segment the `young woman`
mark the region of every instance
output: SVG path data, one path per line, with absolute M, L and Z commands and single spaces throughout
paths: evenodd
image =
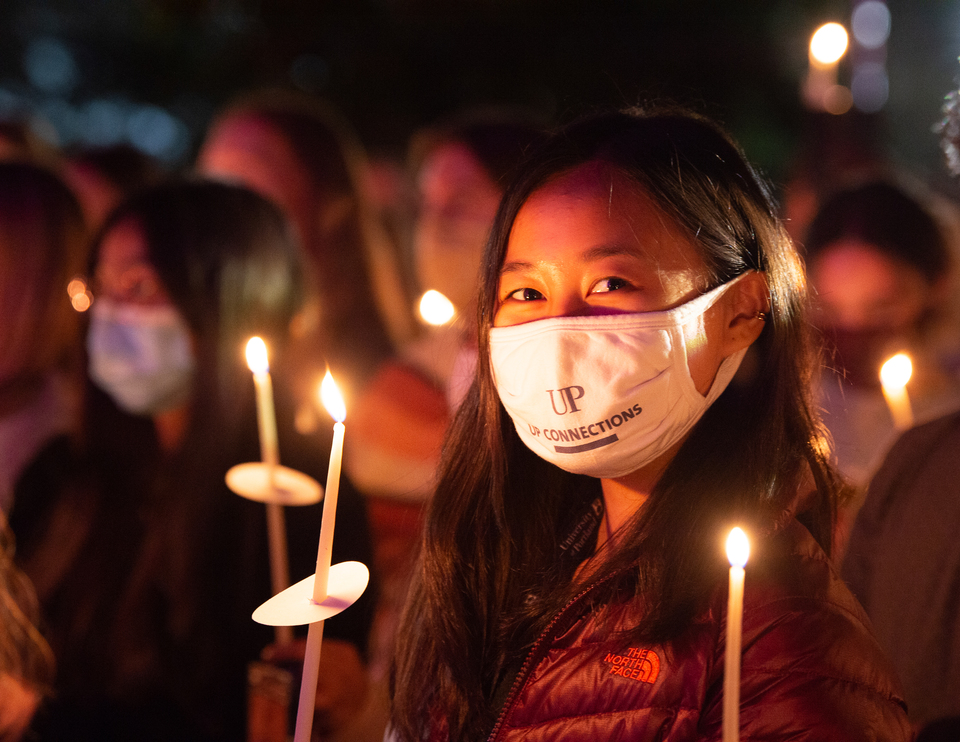
M 912 411 L 920 423 L 960 407 L 960 386 L 951 371 L 950 356 L 957 356 L 957 321 L 951 293 L 956 277 L 945 223 L 934 216 L 932 200 L 925 203 L 894 182 L 875 180 L 839 191 L 827 199 L 811 223 L 803 244 L 810 283 L 818 301 L 817 323 L 829 342 L 832 358 L 820 382 L 820 403 L 833 441 L 839 470 L 852 483 L 864 488 L 898 433 L 881 389 L 879 373 L 882 363 L 895 353 L 908 351 L 914 364 L 909 388 Z
M 413 321 L 395 250 L 369 206 L 361 184 L 367 162 L 365 152 L 345 121 L 331 108 L 310 97 L 287 92 L 263 91 L 244 97 L 227 107 L 210 126 L 197 158 L 197 170 L 210 177 L 241 183 L 274 201 L 293 223 L 305 257 L 304 266 L 311 279 L 311 312 L 305 312 L 298 324 L 297 352 L 302 363 L 313 365 L 323 355 L 349 403 L 364 387 L 381 362 L 393 355 L 393 343 L 411 336 Z M 312 399 L 315 391 L 312 376 L 301 393 Z
M 228 491 L 223 477 L 233 464 L 259 459 L 253 382 L 244 360 L 244 345 L 253 334 L 264 338 L 271 352 L 282 462 L 322 480 L 331 441 L 295 434 L 286 356 L 288 331 L 304 295 L 299 247 L 283 214 L 266 199 L 243 187 L 203 181 L 175 181 L 145 190 L 112 212 L 96 241 L 92 277 L 93 300 L 87 344 L 92 389 L 88 415 L 88 454 L 83 479 L 62 490 L 24 526 L 20 552 L 28 573 L 36 580 L 60 665 L 56 700 L 42 732 L 52 739 L 173 739 L 232 740 L 243 739 L 247 665 L 272 641 L 273 631 L 251 621 L 251 612 L 271 596 L 264 506 Z M 330 621 L 324 647 L 332 666 L 325 678 L 336 677 L 344 688 L 364 687 L 364 653 L 371 615 L 371 598 L 365 596 L 343 621 Z M 345 480 L 339 505 L 335 560 L 357 559 L 369 563 L 369 541 L 362 501 Z M 315 568 L 321 504 L 287 512 L 291 581 L 303 578 Z M 350 708 L 362 702 L 362 693 L 343 699 L 335 683 L 330 695 Z
M 48 169 L 28 162 L 0 162 L 0 316 L 0 460 L 0 510 L 10 513 L 14 492 L 25 478 L 55 468 L 66 455 L 78 427 L 83 374 L 81 316 L 71 304 L 68 288 L 72 278 L 85 271 L 89 238 L 78 203 L 64 183 Z
M 808 337 L 803 269 L 761 183 L 731 141 L 711 124 L 684 112 L 599 114 L 565 129 L 532 155 L 504 197 L 485 259 L 479 311 L 480 364 L 473 384 L 454 421 L 424 535 L 420 564 L 401 628 L 394 680 L 392 728 L 400 740 L 550 739 L 665 740 L 719 739 L 721 733 L 727 562 L 721 545 L 732 524 L 743 525 L 754 539 L 744 606 L 740 724 L 743 739 L 909 739 L 899 688 L 855 604 L 828 560 L 839 485 L 819 423 L 808 398 L 813 355 Z

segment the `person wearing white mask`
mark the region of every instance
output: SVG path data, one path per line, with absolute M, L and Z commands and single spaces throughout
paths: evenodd
M 561 130 L 530 155 L 504 196 L 486 253 L 478 314 L 480 354 L 477 372 L 446 440 L 437 489 L 429 508 L 418 567 L 398 635 L 390 737 L 399 740 L 717 740 L 722 737 L 727 567 L 722 545 L 732 525 L 742 525 L 753 538 L 744 596 L 740 738 L 772 740 L 908 740 L 910 733 L 898 684 L 870 632 L 865 617 L 829 562 L 839 485 L 808 386 L 814 357 L 808 333 L 802 265 L 758 177 L 729 138 L 714 125 L 686 111 L 632 111 L 594 114 Z
M 247 340 L 257 334 L 269 345 L 282 463 L 322 480 L 331 441 L 295 433 L 293 396 L 288 374 L 288 332 L 305 298 L 301 257 L 294 233 L 281 211 L 265 198 L 244 187 L 202 180 L 175 180 L 140 192 L 109 215 L 95 243 L 90 289 L 93 296 L 87 342 L 91 383 L 87 425 L 87 477 L 51 505 L 20 549 L 29 574 L 37 575 L 46 620 L 61 662 L 56 697 L 38 733 L 45 739 L 242 739 L 246 732 L 247 668 L 274 639 L 273 631 L 252 621 L 250 613 L 271 596 L 265 507 L 228 491 L 223 477 L 232 465 L 260 459 L 253 382 L 243 354 Z M 359 710 L 365 697 L 365 646 L 372 616 L 372 597 L 365 597 L 345 621 L 328 623 L 318 728 L 334 728 Z M 341 487 L 334 559 L 370 562 L 369 538 L 362 500 L 345 480 Z M 291 582 L 314 571 L 321 504 L 289 511 L 286 523 Z M 302 657 L 302 641 L 270 650 Z

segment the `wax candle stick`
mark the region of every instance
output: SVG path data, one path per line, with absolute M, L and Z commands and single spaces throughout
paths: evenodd
M 838 84 L 838 68 L 840 60 L 846 52 L 848 44 L 848 36 L 843 26 L 837 23 L 827 23 L 818 28 L 811 38 L 808 53 L 808 65 L 807 74 L 803 84 L 803 95 L 808 107 L 818 111 L 827 111 L 835 114 L 844 112 L 849 106 L 849 91 Z
M 278 439 L 272 388 L 267 351 L 264 341 L 258 337 L 253 337 L 248 342 L 246 348 L 246 356 L 248 367 L 252 370 L 256 392 L 256 404 L 262 462 L 274 468 L 279 462 Z
M 267 351 L 264 341 L 257 336 L 248 341 L 246 348 L 247 364 L 253 374 L 256 393 L 256 405 L 262 462 L 267 466 L 268 487 L 274 487 L 275 470 L 279 463 L 279 447 L 272 387 Z M 267 501 L 266 509 L 272 593 L 276 595 L 289 586 L 289 572 L 286 537 L 283 509 L 281 505 Z M 292 627 L 275 627 L 275 638 L 278 643 L 286 643 L 293 640 Z
M 745 572 L 744 567 L 749 555 L 749 542 L 743 531 L 738 527 L 732 529 L 727 539 L 726 548 L 728 558 L 730 562 L 724 681 L 722 742 L 739 742 L 739 714 L 741 643 L 744 580 Z
M 343 400 L 328 370 L 321 385 L 321 396 L 324 406 L 335 420 L 334 435 L 329 462 L 313 592 L 313 600 L 318 603 L 326 599 L 331 560 L 345 428 L 344 422 L 346 412 Z M 315 704 L 324 621 L 319 621 L 309 625 L 304 661 L 295 732 L 295 742 L 310 742 Z
M 898 430 L 905 430 L 913 427 L 914 419 L 906 387 L 912 374 L 912 364 L 910 358 L 904 353 L 898 353 L 890 358 L 881 366 L 880 375 L 883 393 L 895 425 Z

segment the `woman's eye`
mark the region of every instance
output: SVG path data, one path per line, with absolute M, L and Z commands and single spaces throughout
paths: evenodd
M 544 298 L 540 292 L 531 288 L 520 288 L 522 289 L 517 289 L 507 294 L 506 299 L 517 301 L 536 301 Z
M 629 286 L 629 282 L 624 279 L 615 277 L 603 278 L 595 284 L 591 292 L 592 293 L 602 293 L 616 291 L 625 288 Z

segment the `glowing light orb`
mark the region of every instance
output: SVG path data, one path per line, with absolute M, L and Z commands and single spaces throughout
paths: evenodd
M 843 56 L 847 49 L 849 40 L 847 32 L 843 26 L 838 23 L 833 22 L 822 25 L 813 35 L 810 42 L 810 54 L 812 58 L 821 64 L 826 65 L 834 64 Z
M 422 318 L 428 323 L 435 326 L 440 326 L 449 322 L 455 316 L 455 308 L 448 298 L 438 291 L 431 289 L 424 293 L 419 304 L 419 311 Z

